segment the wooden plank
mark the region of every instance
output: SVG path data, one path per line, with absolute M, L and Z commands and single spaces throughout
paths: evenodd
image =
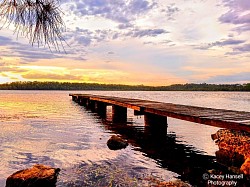
M 102 102 L 111 104 L 120 106 L 134 109 L 135 110 L 140 110 L 140 107 L 135 105 L 128 104 L 120 101 L 118 101 L 111 99 L 102 98 L 94 97 L 90 97 L 90 100 L 93 100 Z

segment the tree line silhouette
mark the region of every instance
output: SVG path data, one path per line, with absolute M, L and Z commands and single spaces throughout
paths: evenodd
M 250 83 L 242 84 L 208 84 L 204 83 L 200 84 L 189 83 L 185 84 L 175 84 L 168 86 L 156 86 L 134 85 L 111 84 L 88 83 L 82 83 L 60 82 L 44 82 L 32 81 L 34 82 L 26 81 L 16 82 L 0 84 L 0 90 L 96 90 L 119 91 L 250 91 Z

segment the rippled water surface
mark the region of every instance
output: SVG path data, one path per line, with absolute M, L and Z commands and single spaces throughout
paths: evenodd
M 203 171 L 217 167 L 214 156 L 217 147 L 211 139 L 211 134 L 216 132 L 219 128 L 168 118 L 168 132 L 166 136 L 160 137 L 155 137 L 145 132 L 143 117 L 134 116 L 132 110 L 128 110 L 128 124 L 114 124 L 110 119 L 111 108 L 108 108 L 107 118 L 103 119 L 95 113 L 73 102 L 66 91 L 0 91 L 0 184 L 4 187 L 6 178 L 15 171 L 29 167 L 37 163 L 49 165 L 61 168 L 57 186 L 61 187 L 68 186 L 106 186 L 119 184 L 125 186 L 144 186 L 149 185 L 148 179 L 152 177 L 162 180 L 170 180 L 174 178 L 179 178 L 192 184 L 199 186 Z M 229 109 L 244 111 L 250 111 L 250 93 L 222 92 L 124 92 L 84 91 L 75 93 L 86 93 L 135 98 L 190 105 Z M 129 145 L 126 149 L 115 151 L 109 150 L 106 143 L 110 136 L 117 134 L 128 140 Z

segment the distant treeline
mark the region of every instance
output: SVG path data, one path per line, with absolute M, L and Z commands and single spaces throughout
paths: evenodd
M 200 84 L 192 84 L 194 83 L 186 84 L 176 84 L 168 86 L 150 86 L 138 85 L 130 86 L 132 85 L 109 84 L 87 83 L 81 83 L 59 82 L 39 82 L 36 81 L 32 82 L 16 82 L 0 84 L 0 90 L 97 90 L 120 91 L 250 91 L 250 83 L 244 84 L 208 84 L 204 83 Z

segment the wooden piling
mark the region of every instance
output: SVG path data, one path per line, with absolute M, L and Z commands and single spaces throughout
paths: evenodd
M 147 129 L 151 131 L 153 132 L 151 133 L 157 133 L 166 134 L 167 132 L 167 117 L 154 114 L 150 113 L 145 113 L 144 116 L 144 123 Z
M 125 123 L 127 120 L 127 109 L 126 107 L 116 106 L 118 105 L 113 105 L 112 108 L 112 121 L 115 123 Z
M 102 102 L 96 102 L 96 112 L 103 118 L 107 117 L 106 116 L 106 112 L 107 114 L 106 110 L 107 112 L 107 104 Z
M 88 105 L 88 107 L 91 111 L 95 112 L 96 110 L 96 101 L 90 100 L 89 100 Z

